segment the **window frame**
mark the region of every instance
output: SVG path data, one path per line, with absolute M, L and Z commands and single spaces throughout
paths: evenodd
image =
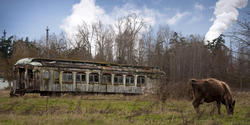
M 99 84 L 100 81 L 100 78 L 99 78 L 99 73 L 93 72 L 92 73 L 89 73 L 89 84 Z M 98 79 L 98 81 L 96 81 L 96 78 Z M 92 78 L 91 77 L 92 77 Z M 92 79 L 92 80 L 91 80 Z
M 75 80 L 76 84 L 86 84 L 87 83 L 86 80 L 86 73 L 84 72 L 77 72 L 75 76 Z M 78 82 L 77 78 L 78 74 L 80 76 L 80 80 Z M 85 77 L 83 82 L 83 76 L 82 78 L 83 74 Z
M 114 85 L 123 85 L 123 76 L 122 74 L 115 74 L 114 77 Z M 117 77 L 117 83 L 115 80 Z M 120 82 L 121 80 L 122 82 Z
M 127 75 L 126 78 L 126 82 L 125 80 L 126 86 L 134 86 L 135 84 L 135 76 L 131 75 Z M 132 81 L 133 81 L 133 82 L 132 83 Z
M 146 77 L 141 75 L 139 76 L 137 76 L 137 86 L 145 86 L 146 84 Z
M 73 84 L 73 72 L 63 72 L 62 77 L 62 83 L 65 84 Z M 71 75 L 71 80 L 69 80 L 69 75 Z M 65 73 L 67 77 L 66 81 L 65 79 Z
M 112 74 L 110 73 L 103 73 L 102 76 L 101 80 L 102 82 L 100 83 L 105 84 L 112 84 Z M 105 77 L 105 81 L 104 79 Z
M 60 71 L 54 70 L 53 73 L 53 78 L 54 84 L 59 84 L 60 82 Z M 56 73 L 58 73 L 58 78 L 56 77 Z

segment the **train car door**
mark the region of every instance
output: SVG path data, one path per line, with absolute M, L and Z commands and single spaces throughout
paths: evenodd
M 23 68 L 19 68 L 19 75 L 18 88 L 21 89 L 25 89 L 25 69 Z

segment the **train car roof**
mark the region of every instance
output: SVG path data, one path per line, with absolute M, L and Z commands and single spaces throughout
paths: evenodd
M 36 58 L 25 58 L 18 60 L 16 64 L 14 65 L 17 66 L 28 65 L 42 67 L 53 67 L 78 68 L 88 68 L 92 69 L 94 68 L 98 69 L 113 70 L 131 70 L 129 71 L 136 70 L 140 70 L 140 72 L 156 73 L 165 74 L 164 72 L 159 70 L 159 68 L 155 67 L 143 66 L 139 66 L 123 64 L 119 64 L 103 62 L 86 61 L 78 60 L 74 60 L 58 59 L 54 59 Z

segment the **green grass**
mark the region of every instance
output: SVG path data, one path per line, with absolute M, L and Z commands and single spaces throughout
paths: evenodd
M 12 124 L 16 125 L 37 124 L 50 124 L 48 125 L 60 124 L 64 125 L 71 124 L 98 124 L 102 125 L 104 124 L 113 125 L 122 124 L 120 125 L 135 124 L 156 124 L 163 125 L 167 124 L 176 125 L 188 124 L 203 125 L 201 124 L 210 125 L 248 125 L 250 122 L 250 93 L 235 93 L 236 101 L 235 114 L 232 116 L 226 114 L 226 110 L 223 104 L 221 109 L 222 115 L 217 115 L 217 109 L 214 104 L 203 104 L 200 108 L 201 114 L 196 114 L 190 101 L 179 99 L 167 99 L 166 103 L 162 103 L 158 101 L 153 97 L 149 96 L 134 96 L 112 95 L 99 95 L 73 96 L 67 95 L 60 97 L 41 97 L 37 95 L 31 94 L 20 97 L 10 98 L 7 91 L 0 91 L 0 124 L 7 125 Z

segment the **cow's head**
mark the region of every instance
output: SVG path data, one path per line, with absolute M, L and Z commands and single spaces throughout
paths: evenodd
M 226 105 L 227 109 L 227 113 L 231 115 L 233 115 L 234 111 L 235 104 L 235 100 L 228 102 L 227 107 Z

